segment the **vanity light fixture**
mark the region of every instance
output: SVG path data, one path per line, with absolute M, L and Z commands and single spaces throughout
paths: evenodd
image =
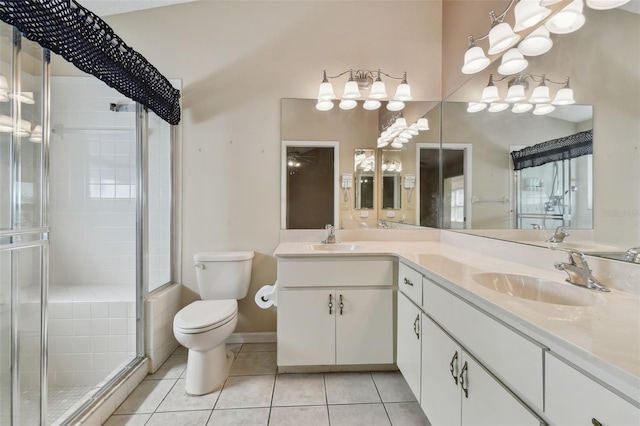
M 573 91 L 570 86 L 569 76 L 562 82 L 550 80 L 545 74 L 539 75 L 528 74 L 524 75 L 506 76 L 495 80 L 491 73 L 488 85 L 484 89 L 479 102 L 473 101 L 468 103 L 467 112 L 471 113 L 480 112 L 488 107 L 488 112 L 498 112 L 503 111 L 513 104 L 511 111 L 515 113 L 522 113 L 534 109 L 533 113 L 538 116 L 550 113 L 555 109 L 555 105 L 567 105 L 575 103 Z M 508 80 L 509 89 L 505 98 L 502 102 L 495 83 Z M 552 102 L 548 83 L 564 86 L 556 94 Z M 526 92 L 530 83 L 538 83 L 527 100 Z
M 510 0 L 504 11 L 496 16 L 495 11 L 490 11 L 491 29 L 487 34 L 476 38 L 472 35 L 468 36 L 469 45 L 464 57 L 463 65 L 461 71 L 465 74 L 473 74 L 484 70 L 491 62 L 477 42 L 485 39 L 489 39 L 488 55 L 496 55 L 506 51 L 505 56 L 513 55 L 509 49 L 515 45 L 521 38 L 518 32 L 534 27 L 546 19 L 553 12 L 545 6 L 551 6 L 564 0 Z M 563 34 L 574 32 L 583 26 L 586 18 L 583 14 L 584 0 L 573 0 L 520 42 L 517 49 L 522 55 L 529 56 L 541 55 L 550 50 L 553 43 L 548 33 Z M 598 10 L 611 9 L 627 4 L 631 0 L 585 0 L 588 7 Z M 514 4 L 515 24 L 513 28 L 503 20 Z M 498 70 L 502 74 L 508 72 L 508 67 L 504 65 L 510 58 L 503 58 L 503 70 Z M 523 58 L 520 62 L 521 67 Z
M 399 113 L 390 118 L 389 122 L 384 126 L 379 138 L 377 140 L 377 147 L 382 148 L 390 145 L 394 148 L 401 148 L 421 131 L 429 130 L 429 126 L 428 119 L 424 117 L 419 118 L 415 123 L 408 125 L 406 119 Z
M 369 91 L 367 98 L 364 102 L 363 108 L 369 110 L 376 110 L 381 107 L 381 101 L 388 97 L 385 84 L 381 77 L 384 76 L 390 79 L 401 80 L 392 99 L 387 104 L 387 109 L 391 111 L 401 111 L 405 106 L 404 102 L 412 100 L 411 89 L 407 81 L 407 74 L 405 71 L 402 77 L 396 77 L 379 70 L 358 70 L 350 69 L 333 76 L 328 76 L 325 69 L 323 72 L 323 79 L 319 87 L 316 108 L 321 111 L 327 111 L 332 109 L 334 105 L 333 102 L 337 97 L 329 80 L 341 77 L 348 74 L 349 78 L 345 85 L 339 106 L 342 110 L 350 110 L 357 106 L 357 99 L 361 98 L 363 91 Z

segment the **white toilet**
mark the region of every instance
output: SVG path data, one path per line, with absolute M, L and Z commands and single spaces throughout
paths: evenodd
M 174 317 L 173 326 L 174 336 L 180 344 L 188 348 L 188 356 L 185 389 L 189 395 L 203 395 L 218 389 L 224 383 L 229 371 L 225 342 L 235 329 L 237 322 L 237 300 L 246 297 L 250 284 L 252 260 L 254 256 L 254 251 L 242 251 L 240 252 L 210 252 L 196 253 L 194 257 L 197 283 L 201 300 L 193 302 L 179 311 Z

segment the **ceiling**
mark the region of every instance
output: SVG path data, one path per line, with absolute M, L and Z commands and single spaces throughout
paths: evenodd
M 191 2 L 197 0 L 77 0 L 81 5 L 92 12 L 101 17 L 118 14 L 132 12 L 139 10 L 161 7 L 177 4 Z

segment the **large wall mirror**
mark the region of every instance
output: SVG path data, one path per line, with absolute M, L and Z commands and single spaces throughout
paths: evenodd
M 307 194 L 306 190 L 297 188 L 299 176 L 286 173 L 288 157 L 294 154 L 309 160 L 308 148 L 297 146 L 293 141 L 336 141 L 341 149 L 336 168 L 336 179 L 332 187 L 321 189 L 336 199 L 337 217 L 332 223 L 341 228 L 378 227 L 380 218 L 417 225 L 417 196 L 414 188 L 409 186 L 416 186 L 415 177 L 417 172 L 416 145 L 422 143 L 438 144 L 440 137 L 440 102 L 407 102 L 401 114 L 409 126 L 420 118 L 427 118 L 430 129 L 417 131 L 408 143 L 399 148 L 386 147 L 382 149 L 377 148 L 377 141 L 382 131 L 398 118 L 398 113 L 390 112 L 385 107 L 372 111 L 363 109 L 361 101 L 356 108 L 346 111 L 336 108 L 329 111 L 318 111 L 315 107 L 317 101 L 313 99 L 283 99 L 281 105 L 281 136 L 292 148 L 283 145 L 282 154 L 283 170 L 282 179 L 283 191 L 282 210 L 283 214 L 282 229 L 320 228 L 325 225 L 303 223 L 293 216 L 299 214 L 293 206 L 300 201 L 292 199 L 292 194 Z M 413 183 L 404 185 L 407 175 L 414 176 Z
M 621 9 L 598 11 L 585 7 L 586 24 L 579 30 L 570 34 L 552 34 L 553 48 L 542 56 L 528 57 L 529 67 L 522 74 L 545 75 L 552 80 L 563 82 L 568 76 L 577 104 L 558 107 L 548 115 L 534 115 L 531 111 L 515 114 L 510 108 L 504 111 L 492 113 L 487 110 L 473 113 L 467 112 L 468 102 L 478 101 L 492 74 L 497 78 L 501 77 L 497 71 L 498 61 L 472 79 L 443 102 L 443 147 L 450 143 L 473 143 L 473 192 L 469 206 L 473 219 L 465 226 L 470 229 L 533 228 L 553 229 L 556 225 L 568 225 L 573 228 L 592 229 L 595 242 L 613 248 L 627 248 L 640 245 L 640 193 L 623 182 L 640 182 L 640 67 L 640 50 L 636 48 L 618 51 L 612 46 L 621 46 L 640 39 L 640 15 Z M 562 161 L 552 161 L 536 167 L 527 167 L 514 174 L 510 152 L 572 135 L 576 138 L 592 135 L 592 156 L 588 153 Z M 519 239 L 517 232 L 509 234 L 496 232 L 494 236 L 500 238 Z M 507 93 L 507 83 L 495 83 L 503 99 Z M 549 84 L 552 97 L 561 86 Z M 528 88 L 529 95 L 537 84 Z
M 586 22 L 580 30 L 569 34 L 552 34 L 553 48 L 542 56 L 528 57 L 529 67 L 522 74 L 545 75 L 553 81 L 562 81 L 569 77 L 576 105 L 559 106 L 549 115 L 535 115 L 530 111 L 517 114 L 508 109 L 497 113 L 467 111 L 469 101 L 478 101 L 491 73 L 500 78 L 496 63 L 474 77 L 443 102 L 410 102 L 405 109 L 408 120 L 423 116 L 429 119 L 430 131 L 422 133 L 401 149 L 402 179 L 411 174 L 416 176 L 415 188 L 407 188 L 400 183 L 399 210 L 382 208 L 382 156 L 375 142 L 388 118 L 385 111 L 365 111 L 360 106 L 350 111 L 334 110 L 323 112 L 315 110 L 315 100 L 287 99 L 282 100 L 282 139 L 339 140 L 342 154 L 339 160 L 340 173 L 353 173 L 355 149 L 369 148 L 377 151 L 374 208 L 364 213 L 354 209 L 354 188 L 339 199 L 340 227 L 374 226 L 378 219 L 395 220 L 417 225 L 455 229 L 460 228 L 483 235 L 518 241 L 530 240 L 531 229 L 542 227 L 539 238 L 548 237 L 553 227 L 559 224 L 592 231 L 584 233 L 600 245 L 621 249 L 640 245 L 640 193 L 635 187 L 640 178 L 640 49 L 629 49 L 619 52 L 612 46 L 624 46 L 640 38 L 640 14 L 621 9 L 598 11 L 585 7 Z M 551 162 L 515 173 L 511 153 L 529 147 L 590 131 L 592 153 L 570 158 L 568 162 Z M 497 84 L 502 98 L 507 92 L 506 82 Z M 560 86 L 549 84 L 552 97 Z M 531 82 L 530 92 L 536 84 Z

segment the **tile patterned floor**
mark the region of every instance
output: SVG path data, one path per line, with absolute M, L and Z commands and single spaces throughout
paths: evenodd
M 430 425 L 425 417 L 402 376 L 399 372 L 318 373 L 306 374 L 276 374 L 276 344 L 244 344 L 226 346 L 235 353 L 235 360 L 222 390 L 207 395 L 196 397 L 187 395 L 184 390 L 184 376 L 187 358 L 185 348 L 178 348 L 157 372 L 148 376 L 120 406 L 107 422 L 105 426 L 162 426 L 169 425 L 192 426 L 265 425 L 280 426 L 358 426 L 393 425 L 397 426 Z

